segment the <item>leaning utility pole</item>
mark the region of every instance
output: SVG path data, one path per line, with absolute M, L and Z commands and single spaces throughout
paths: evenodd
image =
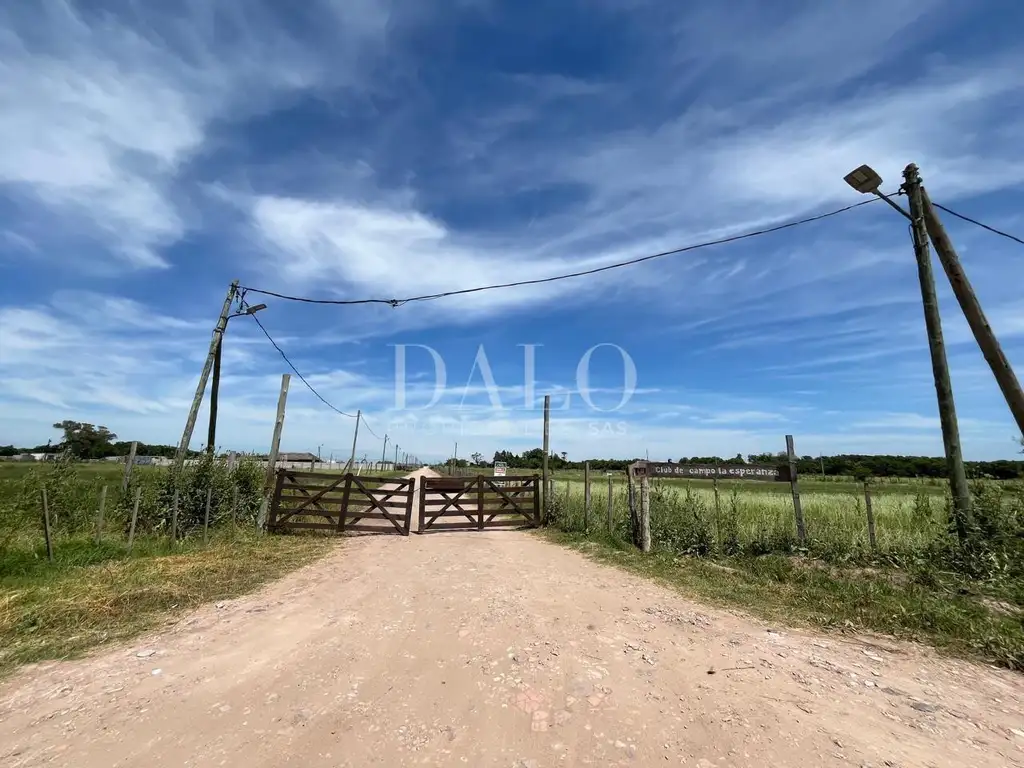
M 1020 431 L 1024 436 L 1024 392 L 987 319 L 960 262 L 950 239 L 947 235 L 926 190 L 922 185 L 921 196 L 926 227 L 951 286 L 976 340 L 993 373 Z
M 235 280 L 231 283 L 221 312 L 213 332 L 209 350 L 201 374 L 180 443 L 175 458 L 174 471 L 180 471 L 189 447 L 203 397 L 210 374 L 223 333 L 227 324 L 232 302 L 238 290 L 239 281 Z
M 357 410 L 356 422 L 355 427 L 350 458 L 345 469 L 346 472 L 350 471 L 354 464 L 355 459 L 356 447 L 358 436 L 359 426 L 361 418 L 361 410 Z
M 381 469 L 383 471 L 386 459 L 386 452 L 388 440 L 388 434 L 386 433 L 384 437 L 384 445 L 382 450 Z
M 909 200 L 912 225 L 911 229 L 923 302 L 924 312 L 946 460 L 953 499 L 955 523 L 958 535 L 962 539 L 966 538 L 971 514 L 970 497 L 963 460 L 953 393 L 945 350 L 939 310 L 928 242 L 921 183 L 918 167 L 911 162 L 904 170 L 904 188 Z

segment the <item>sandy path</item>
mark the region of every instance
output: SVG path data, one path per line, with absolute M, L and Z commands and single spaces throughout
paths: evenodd
M 142 641 L 77 662 L 43 664 L 26 670 L 0 686 L 0 766 L 63 765 L 88 768 L 119 766 L 455 766 L 545 767 L 582 765 L 685 766 L 1024 766 L 1024 677 L 986 667 L 943 659 L 924 649 L 881 641 L 875 644 L 771 628 L 751 619 L 694 605 L 667 590 L 520 532 L 496 531 L 407 537 L 384 536 L 347 539 L 332 554 L 249 597 L 205 607 Z

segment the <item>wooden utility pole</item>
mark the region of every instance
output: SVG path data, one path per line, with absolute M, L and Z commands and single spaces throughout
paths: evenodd
M 908 196 L 911 216 L 911 228 L 921 291 L 945 454 L 953 499 L 955 524 L 960 540 L 966 539 L 970 518 L 970 497 L 962 455 L 954 398 L 945 350 L 939 309 L 928 243 L 928 235 L 925 219 L 921 183 L 918 167 L 912 163 L 904 169 L 904 189 Z
M 943 226 L 925 188 L 920 186 L 920 194 L 927 232 L 935 246 L 936 252 L 967 321 L 980 348 L 993 373 L 1020 431 L 1024 436 L 1024 392 L 988 321 L 960 262 L 954 247 Z
M 395 446 L 395 450 L 394 469 L 397 470 L 398 464 L 398 459 L 400 446 L 396 442 Z
M 346 466 L 345 471 L 348 472 L 353 468 L 355 459 L 356 447 L 361 416 L 361 410 L 357 410 L 356 422 L 355 427 L 350 458 Z
M 549 491 L 549 450 L 550 428 L 550 395 L 544 395 L 543 426 L 543 442 L 542 475 L 544 491 L 544 509 L 543 521 L 546 526 L 550 518 L 550 509 L 552 500 Z
M 265 493 L 273 487 L 276 465 L 285 416 L 287 396 L 290 380 L 290 374 L 282 374 L 282 378 L 276 417 L 271 446 L 269 454 L 265 484 Z
M 386 458 L 386 453 L 387 445 L 389 437 L 386 432 L 384 439 L 384 445 L 382 449 L 381 470 L 382 472 L 384 469 Z
M 228 320 L 232 303 L 238 290 L 239 282 L 236 280 L 231 283 L 216 325 L 214 329 L 208 353 L 201 374 L 178 449 L 176 453 L 174 467 L 176 472 L 180 470 L 188 451 L 198 414 L 220 341 Z
M 210 391 L 210 400 L 206 452 L 211 455 L 215 455 L 216 435 L 216 426 L 217 422 L 222 353 L 224 333 L 222 332 L 217 335 L 217 341 L 215 350 Z

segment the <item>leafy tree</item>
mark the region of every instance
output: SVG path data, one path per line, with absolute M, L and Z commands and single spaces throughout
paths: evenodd
M 471 454 L 471 458 L 474 465 L 479 465 L 482 463 L 483 457 L 479 452 L 474 452 L 476 453 Z
M 95 426 L 91 424 L 67 420 L 54 424 L 53 428 L 62 431 L 64 435 L 61 447 L 75 458 L 82 459 L 93 459 L 113 455 L 113 442 L 118 437 L 104 426 Z

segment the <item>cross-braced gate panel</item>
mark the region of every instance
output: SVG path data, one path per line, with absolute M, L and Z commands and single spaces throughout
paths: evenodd
M 480 475 L 475 477 L 425 477 L 420 479 L 420 533 L 432 530 L 482 530 L 490 528 L 536 527 L 540 522 L 539 476 L 529 476 L 494 478 Z
M 267 528 L 272 531 L 303 530 L 317 530 L 340 533 L 351 532 L 388 533 L 409 534 L 414 496 L 414 479 L 361 477 L 351 473 L 343 474 L 297 471 L 279 468 Z

